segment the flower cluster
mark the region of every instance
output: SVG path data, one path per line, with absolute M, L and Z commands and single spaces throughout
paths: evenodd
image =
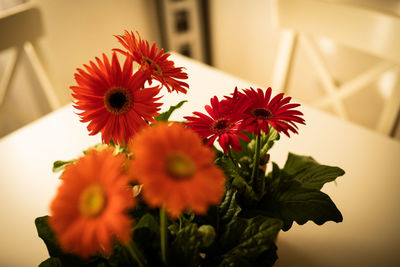
M 161 97 L 156 97 L 160 90 L 161 86 L 146 87 L 145 82 L 154 79 L 158 81 L 167 88 L 169 92 L 173 91 L 186 93 L 188 85 L 180 79 L 187 79 L 187 74 L 180 68 L 175 67 L 173 61 L 168 60 L 169 54 L 159 50 L 154 42 L 150 49 L 149 43 L 141 39 L 138 34 L 138 40 L 133 33 L 125 32 L 124 36 L 116 36 L 127 50 L 114 49 L 126 56 L 122 69 L 115 51 L 110 62 L 107 56 L 103 53 L 103 59 L 96 57 L 95 62 L 91 61 L 89 65 L 84 65 L 85 70 L 78 68 L 75 77 L 78 86 L 71 86 L 73 96 L 75 100 L 74 107 L 82 112 L 79 113 L 82 122 L 89 122 L 87 127 L 91 136 L 101 132 L 103 142 L 109 144 L 112 140 L 117 144 L 127 144 L 132 137 L 143 127 L 148 126 L 148 122 L 154 122 L 154 118 L 158 113 L 162 104 L 157 102 Z M 139 63 L 140 68 L 134 72 L 133 62 Z
M 86 258 L 95 253 L 111 254 L 112 237 L 125 244 L 130 240 L 132 223 L 127 214 L 135 202 L 130 183 L 137 183 L 143 186 L 143 198 L 149 206 L 165 208 L 171 217 L 177 217 L 185 210 L 189 209 L 198 214 L 205 214 L 208 206 L 218 204 L 223 196 L 225 179 L 223 173 L 213 162 L 215 155 L 211 149 L 203 146 L 198 135 L 178 124 L 159 123 L 156 127 L 147 127 L 154 123 L 162 104 L 157 102 L 161 98 L 157 96 L 163 85 L 170 91 L 186 93 L 189 85 L 177 79 L 186 79 L 187 75 L 182 69 L 174 67 L 174 63 L 168 59 L 169 55 L 158 49 L 155 44 L 151 46 L 138 35 L 138 39 L 131 31 L 122 36 L 116 36 L 118 40 L 128 50 L 113 49 L 126 56 L 122 69 L 115 51 L 112 55 L 111 62 L 104 53 L 102 60 L 96 56 L 96 61 L 84 66 L 86 71 L 78 68 L 75 77 L 78 86 L 71 86 L 72 95 L 75 99 L 74 107 L 83 112 L 79 113 L 82 122 L 89 122 L 88 129 L 91 135 L 101 132 L 103 143 L 126 146 L 134 160 L 124 160 L 120 155 L 114 156 L 111 149 L 99 151 L 92 150 L 73 164 L 66 166 L 59 192 L 51 205 L 51 216 L 49 222 L 59 238 L 59 242 L 64 249 Z M 145 81 L 151 82 L 153 78 L 161 84 L 153 87 L 145 87 Z M 139 63 L 139 68 L 134 72 L 133 62 Z
M 211 99 L 211 105 L 204 106 L 209 116 L 199 112 L 194 112 L 195 117 L 184 117 L 190 122 L 185 124 L 200 134 L 199 135 L 205 140 L 207 145 L 212 146 L 217 137 L 220 145 L 226 154 L 231 146 L 236 151 L 241 149 L 239 138 L 249 142 L 248 138 L 242 131 L 252 132 L 259 136 L 261 132 L 269 134 L 269 124 L 279 132 L 284 132 L 289 138 L 289 130 L 297 134 L 297 127 L 295 123 L 305 124 L 300 111 L 293 109 L 301 105 L 289 103 L 291 98 L 286 96 L 285 98 L 283 92 L 271 98 L 272 89 L 268 88 L 265 93 L 259 87 L 256 91 L 252 88 L 243 90 L 243 92 L 239 92 L 236 88 L 232 96 L 226 96 L 220 102 L 216 96 Z
M 136 33 L 125 31 L 124 35 L 115 36 L 124 49 L 114 48 L 110 59 L 104 54 L 77 71 L 75 78 L 77 85 L 71 86 L 73 103 L 82 122 L 86 123 L 90 135 L 101 134 L 102 144 L 90 148 L 78 159 L 55 162 L 54 169 L 62 169 L 61 182 L 56 195 L 50 205 L 50 216 L 38 217 L 36 224 L 40 237 L 45 241 L 50 255 L 45 266 L 164 266 L 268 266 L 276 260 L 275 238 L 280 230 L 288 231 L 294 221 L 303 225 L 308 219 L 320 224 L 328 220 L 342 221 L 341 214 L 329 197 L 319 191 L 324 183 L 332 181 L 344 173 L 340 168 L 321 165 L 311 158 L 290 154 L 283 170 L 273 163 L 272 173 L 266 174 L 265 170 L 269 157 L 268 151 L 279 138 L 279 133 L 297 133 L 298 124 L 304 124 L 303 114 L 296 109 L 301 105 L 292 103 L 282 93 L 272 97 L 272 89 L 235 89 L 233 93 L 220 99 L 215 95 L 205 107 L 207 113 L 195 112 L 182 123 L 167 121 L 172 112 L 180 107 L 185 101 L 160 114 L 161 105 L 159 93 L 164 88 L 169 92 L 186 93 L 190 86 L 184 80 L 188 78 L 182 67 L 176 67 L 169 54 L 144 40 Z M 221 151 L 213 144 L 218 141 Z M 118 55 L 124 59 L 121 64 Z
M 164 208 L 172 218 L 176 218 L 186 210 L 190 210 L 197 214 L 206 214 L 208 206 L 219 204 L 223 195 L 225 179 L 223 172 L 213 162 L 215 155 L 211 149 L 202 145 L 201 140 L 197 134 L 179 124 L 172 124 L 160 123 L 153 127 L 147 128 L 139 133 L 128 148 L 135 159 L 126 159 L 122 153 L 114 155 L 114 150 L 106 147 L 100 150 L 92 149 L 85 155 L 72 164 L 66 166 L 58 192 L 50 207 L 51 215 L 49 222 L 57 236 L 63 249 L 85 258 L 96 253 L 110 255 L 113 238 L 124 244 L 129 243 L 133 221 L 128 215 L 129 210 L 134 209 L 137 201 L 134 195 L 134 184 L 141 184 L 141 191 L 140 198 L 152 208 Z M 155 156 L 154 151 L 160 151 Z

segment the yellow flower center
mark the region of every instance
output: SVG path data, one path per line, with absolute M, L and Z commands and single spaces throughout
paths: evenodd
M 158 75 L 162 75 L 162 70 L 160 66 L 153 60 L 147 57 L 143 56 L 142 60 L 149 65 L 150 65 L 154 67 L 154 73 Z
M 133 100 L 131 92 L 127 89 L 122 87 L 116 87 L 109 89 L 104 95 L 104 104 L 107 110 L 111 113 L 115 115 L 121 115 L 129 111 L 132 105 Z
M 168 155 L 165 162 L 167 171 L 170 176 L 177 180 L 184 180 L 189 178 L 195 173 L 196 169 L 194 162 L 186 155 L 180 152 L 175 152 Z
M 86 188 L 82 193 L 79 200 L 79 209 L 81 214 L 86 217 L 95 217 L 99 215 L 103 210 L 105 206 L 106 202 L 106 197 L 104 192 L 102 188 L 99 184 L 93 184 Z

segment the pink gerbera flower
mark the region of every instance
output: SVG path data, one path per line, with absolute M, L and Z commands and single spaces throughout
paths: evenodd
M 212 146 L 216 138 L 224 152 L 224 153 L 228 153 L 230 145 L 235 151 L 241 150 L 239 138 L 249 141 L 248 137 L 241 131 L 240 123 L 245 106 L 239 102 L 237 97 L 238 93 L 236 88 L 235 92 L 231 98 L 228 97 L 220 101 L 215 95 L 210 101 L 211 105 L 206 105 L 205 108 L 209 116 L 199 112 L 194 112 L 192 113 L 198 117 L 185 117 L 189 122 L 184 125 L 189 126 L 199 134 L 202 139 L 207 139 L 206 145 Z
M 270 125 L 279 132 L 282 132 L 289 137 L 289 131 L 297 133 L 297 127 L 296 123 L 305 124 L 304 118 L 299 117 L 304 115 L 300 111 L 293 109 L 300 106 L 300 104 L 289 103 L 292 97 L 284 97 L 284 93 L 281 93 L 272 98 L 271 97 L 272 88 L 268 88 L 266 92 L 259 88 L 256 90 L 251 88 L 249 89 L 244 89 L 242 96 L 246 101 L 248 105 L 244 115 L 243 126 L 247 131 L 253 132 L 257 135 L 262 131 L 268 134 Z

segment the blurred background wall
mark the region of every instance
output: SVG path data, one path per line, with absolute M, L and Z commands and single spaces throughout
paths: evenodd
M 44 34 L 37 41 L 37 51 L 44 66 L 61 104 L 68 104 L 71 100 L 69 86 L 74 85 L 73 75 L 76 69 L 87 63 L 103 53 L 111 54 L 111 49 L 119 46 L 113 35 L 122 34 L 125 29 L 132 30 L 138 30 L 142 36 L 152 42 L 160 42 L 157 17 L 156 16 L 155 1 L 141 0 L 120 0 L 116 1 L 102 0 L 32 0 L 39 10 Z M 26 55 L 22 54 L 4 99 L 4 103 L 0 107 L 0 137 L 45 114 L 50 111 L 33 71 L 30 63 L 26 60 Z M 16 0 L 2 0 L 0 6 L 3 10 L 9 10 L 26 1 Z M 0 77 L 4 73 L 7 60 L 9 59 L 9 51 L 3 51 L 0 55 Z M 4 41 L 5 36 L 1 36 L 0 42 Z
M 210 2 L 211 39 L 212 59 L 216 67 L 265 87 L 271 86 L 273 70 L 277 54 L 280 30 L 274 22 L 273 0 L 254 0 L 250 2 L 242 0 L 220 0 Z M 384 102 L 390 95 L 394 81 L 394 71 L 386 73 L 361 91 L 344 100 L 344 105 L 348 112 L 349 120 L 367 128 L 374 129 L 379 115 L 383 108 Z M 359 74 L 378 63 L 379 59 L 373 56 L 333 42 L 328 39 L 316 39 L 317 47 L 336 83 L 340 84 L 346 82 L 353 76 Z M 301 102 L 311 104 L 316 99 L 321 97 L 325 94 L 320 80 L 316 74 L 315 69 L 300 40 L 294 58 L 292 73 L 287 90 L 290 95 Z M 377 10 L 396 16 L 400 16 L 400 1 L 396 0 L 323 0 L 321 1 L 349 4 L 363 8 Z M 398 122 L 393 134 L 396 138 L 400 140 L 400 126 Z M 334 115 L 334 113 L 330 106 L 321 109 Z M 367 31 L 371 29 L 360 28 L 360 31 Z M 387 29 L 382 24 L 382 33 Z M 394 90 L 400 90 L 399 86 Z
M 74 84 L 73 75 L 75 69 L 114 47 L 118 45 L 112 35 L 123 33 L 123 29 L 138 30 L 143 37 L 164 47 L 168 47 L 168 41 L 165 37 L 166 9 L 165 5 L 168 1 L 183 5 L 186 0 L 32 0 L 39 8 L 42 18 L 44 34 L 38 41 L 38 51 L 57 95 L 63 105 L 71 101 L 69 87 Z M 204 9 L 198 13 L 206 48 L 208 55 L 201 59 L 212 64 L 216 67 L 257 84 L 264 88 L 270 85 L 277 51 L 280 31 L 272 21 L 272 0 L 198 0 L 198 7 Z M 6 97 L 9 104 L 0 105 L 0 137 L 51 110 L 45 104 L 34 105 L 32 99 L 42 104 L 43 97 L 37 89 L 38 84 L 26 61 L 22 57 L 21 62 L 26 67 L 18 68 Z M 323 39 L 316 42 L 332 73 L 340 81 L 347 81 L 349 74 L 359 73 L 378 61 L 375 57 L 332 43 Z M 363 127 L 373 128 L 377 111 L 381 109 L 385 94 L 385 87 L 389 87 L 392 80 L 390 73 L 371 85 L 367 92 L 350 98 L 345 104 L 349 109 L 350 119 Z M 301 42 L 299 51 L 296 55 L 293 68 L 298 70 L 290 81 L 288 91 L 295 98 L 307 104 L 316 96 L 323 94 L 320 82 L 309 70 L 309 61 L 302 51 Z M 355 5 L 381 10 L 396 15 L 400 15 L 400 0 L 330 0 L 336 2 L 349 2 Z M 3 52 L 0 56 L 0 76 L 4 69 L 1 64 L 7 54 Z M 3 9 L 8 8 L 11 4 L 3 0 Z M 400 126 L 394 135 L 400 140 Z M 324 108 L 326 112 L 333 112 L 328 108 Z M 292 89 L 303 88 L 300 92 Z

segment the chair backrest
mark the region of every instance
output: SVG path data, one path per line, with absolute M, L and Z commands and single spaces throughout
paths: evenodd
M 50 82 L 50 80 L 37 52 L 35 46 L 37 39 L 43 35 L 43 28 L 39 9 L 36 8 L 35 4 L 29 2 L 7 10 L 0 13 L 0 34 L 1 38 L 0 45 L 0 51 L 11 49 L 9 59 L 5 66 L 5 70 L 0 80 L 0 105 L 2 104 L 7 90 L 15 72 L 16 67 L 23 52 L 26 56 L 41 86 L 46 99 L 51 109 L 53 110 L 60 107 L 60 103 Z
M 14 7 L 4 11 L 0 12 L 0 34 L 1 38 L 0 47 L 0 51 L 16 46 L 20 45 L 21 46 L 27 41 L 33 41 L 39 38 L 43 33 L 43 29 L 42 25 L 41 18 L 39 11 L 33 4 L 26 4 Z
M 314 36 L 326 37 L 340 43 L 383 58 L 400 63 L 400 17 L 369 9 L 351 5 L 319 0 L 276 0 L 278 24 L 283 28 L 288 28 Z
M 272 84 L 276 88 L 283 91 L 287 88 L 290 71 L 298 36 L 301 36 L 310 58 L 314 65 L 317 74 L 326 92 L 326 97 L 316 100 L 312 104 L 318 107 L 331 105 L 336 113 L 343 118 L 349 119 L 343 100 L 351 95 L 362 90 L 367 85 L 375 81 L 386 72 L 391 70 L 396 72 L 397 79 L 393 84 L 391 95 L 385 103 L 376 126 L 376 130 L 385 134 L 392 134 L 395 123 L 398 116 L 400 105 L 400 81 L 398 73 L 400 62 L 400 17 L 395 15 L 368 9 L 357 6 L 330 1 L 314 0 L 275 0 L 275 16 L 279 26 L 283 29 L 276 59 Z M 318 49 L 310 37 L 324 37 L 333 41 L 375 56 L 381 59 L 379 63 L 351 80 L 339 86 L 330 73 Z
M 0 123 L 2 127 L 0 130 L 1 135 L 6 134 L 27 123 L 43 115 L 46 110 L 50 111 L 60 107 L 60 102 L 51 83 L 46 70 L 41 61 L 40 56 L 37 52 L 37 41 L 44 34 L 40 11 L 32 1 L 4 10 L 0 12 L 0 42 L 1 62 L 3 70 L 0 79 L 0 108 L 9 115 L 2 114 Z M 34 72 L 28 72 L 28 74 L 32 73 L 36 79 L 30 82 L 31 75 L 26 77 L 27 86 L 19 87 L 10 85 L 21 83 L 14 78 L 17 67 L 29 68 Z M 24 92 L 20 98 L 15 98 L 15 91 Z M 10 124 L 9 116 L 16 118 Z M 22 55 L 26 57 L 22 61 Z M 36 95 L 38 88 L 40 93 Z M 28 63 L 30 65 L 23 64 L 23 62 Z M 23 105 L 24 110 L 20 109 Z M 12 97 L 14 91 L 14 100 Z M 12 88 L 16 90 L 8 90 Z M 38 101 L 30 101 L 34 99 Z

